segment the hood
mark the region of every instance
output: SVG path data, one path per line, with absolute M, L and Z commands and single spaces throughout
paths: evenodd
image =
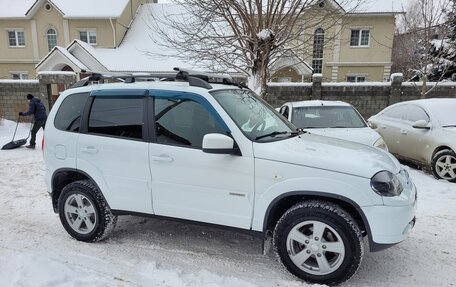
M 362 128 L 322 128 L 304 129 L 312 134 L 316 134 L 340 139 L 351 141 L 368 145 L 373 145 L 381 136 L 375 131 L 368 127 Z
M 311 134 L 304 134 L 297 137 L 284 140 L 266 143 L 254 143 L 254 150 L 255 158 L 276 161 L 328 170 L 367 178 L 371 178 L 374 174 L 382 170 L 388 170 L 395 174 L 400 171 L 400 165 L 396 158 L 389 153 L 374 147 L 343 140 Z
M 456 135 L 456 126 L 453 127 L 453 126 L 449 127 L 444 127 L 441 129 L 445 132 L 449 133 L 454 134 Z

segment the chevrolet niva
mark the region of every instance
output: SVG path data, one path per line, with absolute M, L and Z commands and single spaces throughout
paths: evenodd
M 67 232 L 78 241 L 93 242 L 105 238 L 114 227 L 119 215 L 159 216 L 246 230 L 265 239 L 272 237 L 273 246 L 283 265 L 294 275 L 307 282 L 335 285 L 348 280 L 359 267 L 364 251 L 363 237 L 368 237 L 369 251 L 378 251 L 403 241 L 414 226 L 417 191 L 407 172 L 391 154 L 375 147 L 302 132 L 250 90 L 223 79 L 223 83 L 209 83 L 209 77 L 180 71 L 176 81 L 135 81 L 134 76 L 119 83 L 87 85 L 88 78 L 61 94 L 50 112 L 44 138 L 44 157 L 46 165 L 46 183 L 54 208 Z

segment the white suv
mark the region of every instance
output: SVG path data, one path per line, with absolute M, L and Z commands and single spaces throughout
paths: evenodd
M 67 232 L 78 240 L 91 242 L 103 239 L 115 225 L 118 215 L 129 214 L 175 218 L 246 230 L 265 239 L 272 236 L 275 249 L 285 267 L 292 273 L 305 281 L 332 285 L 340 283 L 351 277 L 359 267 L 363 253 L 363 237 L 368 237 L 370 251 L 377 251 L 403 241 L 415 223 L 416 189 L 407 173 L 390 154 L 373 147 L 327 137 L 298 132 L 295 127 L 249 89 L 227 84 L 211 84 L 198 77 L 189 76 L 181 71 L 179 78 L 185 81 L 163 82 L 135 82 L 130 79 L 122 83 L 85 86 L 67 90 L 57 100 L 49 115 L 44 138 L 44 156 L 46 164 L 46 182 L 54 208 Z

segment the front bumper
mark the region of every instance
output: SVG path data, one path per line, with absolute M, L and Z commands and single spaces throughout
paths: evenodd
M 416 219 L 415 215 L 417 206 L 416 190 L 414 190 L 415 193 L 413 202 L 407 205 L 399 206 L 388 206 L 390 205 L 362 207 L 361 208 L 369 224 L 369 237 L 370 249 L 372 252 L 381 250 L 398 243 L 404 240 L 408 235 L 415 225 Z

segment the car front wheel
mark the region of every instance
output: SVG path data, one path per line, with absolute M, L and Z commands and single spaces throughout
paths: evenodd
M 332 285 L 337 285 L 347 280 L 358 270 L 363 254 L 363 245 L 361 232 L 352 217 L 338 205 L 328 202 L 314 200 L 297 204 L 292 207 L 281 217 L 274 230 L 274 247 L 283 265 L 294 275 L 307 282 Z
M 93 183 L 87 180 L 82 180 L 71 183 L 64 187 L 59 198 L 58 207 L 60 220 L 65 229 L 71 236 L 80 241 L 91 242 L 97 241 L 105 238 L 114 227 L 117 221 L 117 217 L 112 214 L 101 193 Z
M 456 153 L 451 150 L 444 150 L 436 153 L 432 160 L 431 166 L 433 174 L 437 179 L 443 179 L 447 180 L 451 182 L 456 182 Z

